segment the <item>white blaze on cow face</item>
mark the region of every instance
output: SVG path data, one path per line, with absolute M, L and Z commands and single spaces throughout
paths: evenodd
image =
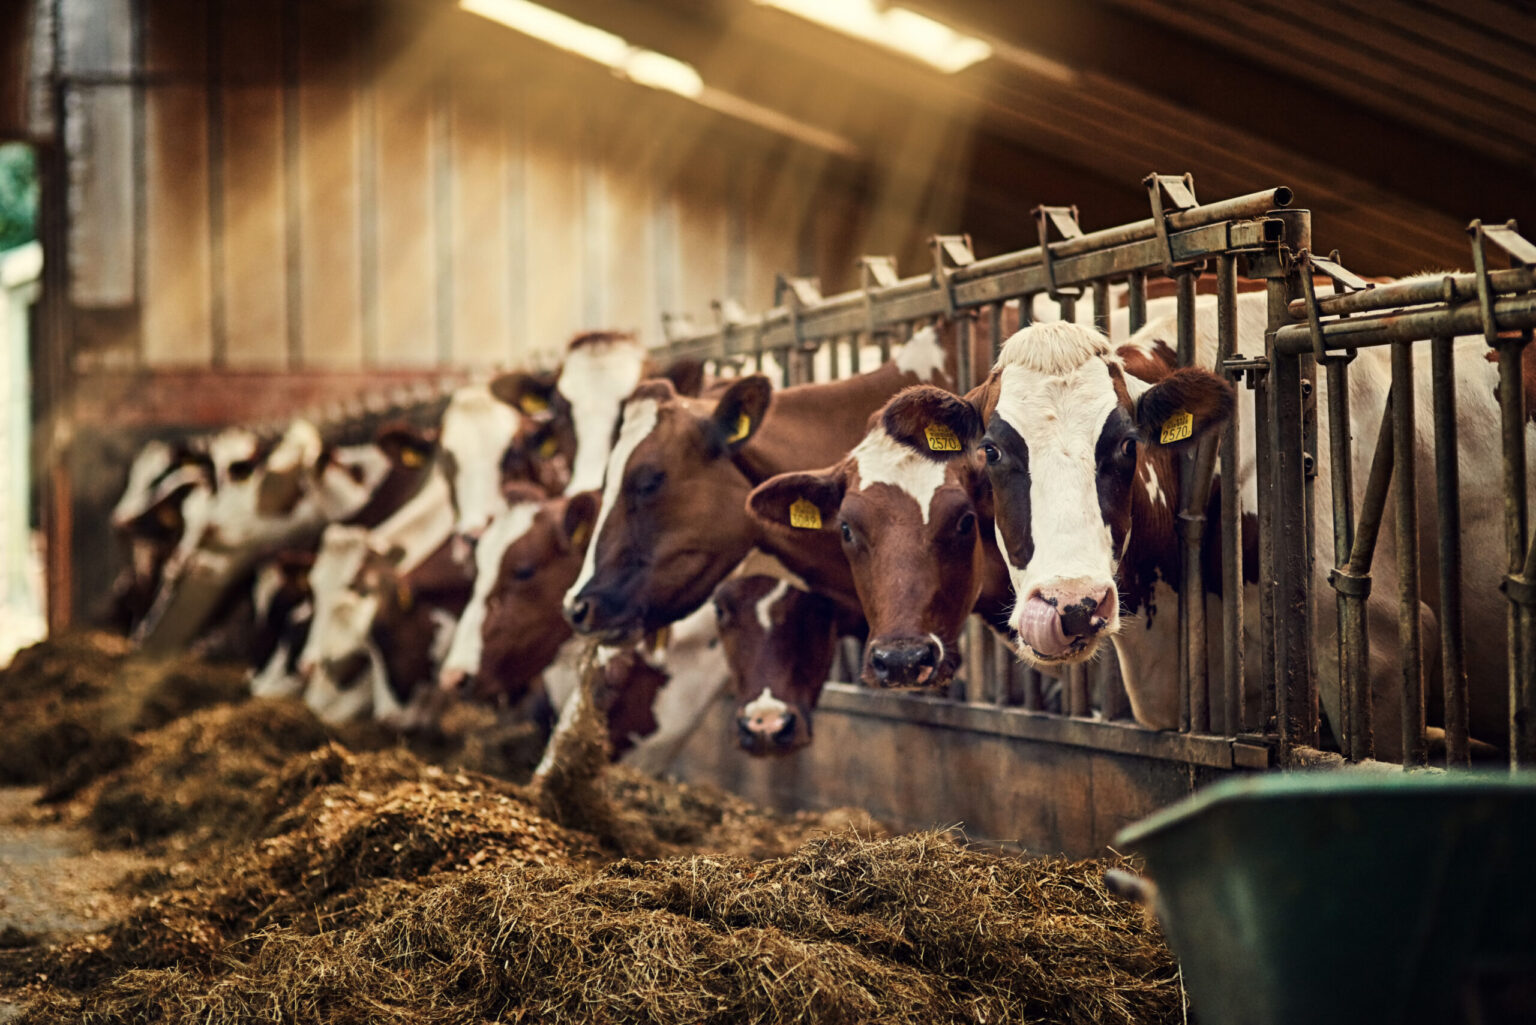
M 311 497 L 324 518 L 331 522 L 347 519 L 361 510 L 377 490 L 391 469 L 389 458 L 376 444 L 368 444 L 339 447 L 332 452 L 328 461 L 321 468 L 311 487 Z
M 787 593 L 791 585 L 788 579 L 781 578 L 767 594 L 755 604 L 754 611 L 755 617 L 765 633 L 771 633 L 773 629 L 772 614 L 773 608 Z M 764 694 L 768 693 L 765 687 Z
M 1075 325 L 1059 324 L 1028 327 L 1009 340 L 999 357 L 1000 389 L 988 444 L 1005 452 L 999 457 L 1021 463 L 1027 470 L 1028 522 L 1003 523 L 1010 513 L 1017 515 L 1019 503 L 1010 502 L 1010 489 L 993 477 L 998 510 L 997 535 L 1018 600 L 1009 624 L 1025 641 L 1041 627 L 1027 620 L 1062 605 L 1088 604 L 1103 623 L 1089 644 L 1074 646 L 1069 653 L 1049 649 L 1042 661 L 1075 659 L 1091 655 L 1099 639 L 1113 634 L 1120 624 L 1115 584 L 1119 556 L 1099 502 L 1097 446 L 1106 423 L 1121 401 L 1110 373 L 1108 344 L 1101 334 Z M 1026 535 L 1032 548 L 1024 564 L 1010 537 L 1016 541 Z M 1025 654 L 1042 654 L 1026 647 Z
M 624 339 L 579 346 L 567 354 L 556 387 L 570 405 L 577 446 L 566 496 L 603 487 L 604 468 L 608 461 L 608 445 L 624 399 L 637 387 L 642 377 L 646 357 L 644 348 L 637 341 Z
M 946 476 L 946 465 L 927 458 L 891 438 L 882 427 L 875 427 L 850 453 L 849 458 L 857 467 L 860 489 L 876 484 L 887 484 L 900 490 L 912 498 L 918 506 L 924 526 L 929 522 L 933 497 L 944 484 Z
M 455 627 L 441 671 L 443 683 L 472 676 L 478 671 L 481 661 L 486 603 L 498 580 L 502 560 L 508 549 L 525 535 L 532 526 L 541 506 L 538 501 L 517 503 L 494 518 L 475 546 L 475 577 L 471 597 Z
M 122 528 L 149 509 L 153 503 L 152 497 L 156 482 L 171 469 L 174 456 L 171 447 L 162 441 L 152 440 L 144 445 L 130 465 L 128 480 L 121 496 L 110 515 L 113 527 Z
M 368 533 L 364 528 L 333 525 L 324 532 L 319 550 L 308 575 L 313 596 L 314 615 L 309 637 L 300 659 L 300 671 L 307 676 L 316 670 L 322 661 L 344 657 L 360 649 L 365 642 L 372 620 L 361 623 L 355 601 L 359 596 L 350 589 L 368 553 Z
M 659 421 L 659 403 L 654 399 L 647 398 L 634 400 L 625 406 L 619 434 L 608 459 L 605 479 L 598 482 L 603 488 L 598 517 L 577 580 L 567 591 L 564 601 L 565 611 L 569 613 L 576 597 L 594 576 L 597 553 L 602 541 L 608 518 L 619 498 L 623 485 L 625 468 L 637 447 L 652 433 Z
M 513 407 L 495 397 L 486 385 L 462 387 L 454 392 L 443 415 L 439 445 L 451 455 L 454 468 L 452 486 L 457 512 L 455 528 L 459 534 L 477 535 L 505 505 L 501 491 L 501 460 L 521 424 L 521 416 Z

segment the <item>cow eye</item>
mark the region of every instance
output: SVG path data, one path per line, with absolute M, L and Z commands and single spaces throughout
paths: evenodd
M 852 543 L 854 539 L 852 530 L 850 526 L 847 522 L 840 523 L 840 530 L 844 543 Z
M 1134 436 L 1128 436 L 1121 440 L 1118 449 L 1118 456 L 1123 460 L 1129 461 L 1136 459 L 1137 449 L 1137 443 Z
M 963 535 L 969 534 L 974 529 L 976 520 L 974 513 L 970 511 L 966 511 L 958 519 L 956 525 L 956 533 Z
M 231 463 L 228 469 L 229 478 L 234 481 L 242 481 L 248 478 L 255 472 L 257 465 L 257 460 L 251 459 Z
M 636 473 L 631 479 L 631 487 L 634 494 L 639 497 L 650 497 L 658 492 L 665 480 L 665 472 L 659 469 L 649 469 Z
M 992 442 L 988 441 L 983 443 L 982 450 L 987 463 L 990 465 L 996 465 L 1000 460 L 1001 454 L 998 448 Z
M 536 567 L 531 565 L 526 565 L 515 568 L 513 575 L 515 580 L 524 581 L 531 579 L 535 575 Z

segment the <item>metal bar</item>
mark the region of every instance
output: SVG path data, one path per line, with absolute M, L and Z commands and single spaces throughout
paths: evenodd
M 1056 299 L 1061 320 L 1065 322 L 1075 322 L 1076 300 L 1074 296 L 1063 293 Z
M 1455 336 L 1483 333 L 1482 313 L 1476 303 L 1463 303 L 1456 306 L 1327 322 L 1322 325 L 1328 350 L 1337 351 L 1445 336 Z M 1504 296 L 1491 303 L 1496 329 L 1500 331 L 1517 331 L 1536 325 L 1536 295 Z M 1312 351 L 1312 342 L 1308 325 L 1302 324 L 1283 327 L 1276 333 L 1275 348 L 1280 355 L 1291 355 Z
M 1439 576 L 1441 645 L 1447 766 L 1469 765 L 1469 719 L 1468 686 L 1464 668 L 1463 635 L 1461 524 L 1454 367 L 1454 340 L 1447 337 L 1433 338 L 1431 348 L 1436 471 L 1436 487 L 1439 527 Z
M 1091 714 L 1087 669 L 1083 663 L 1070 665 L 1068 673 L 1067 713 L 1076 718 L 1085 718 Z
M 1302 367 L 1300 358 L 1279 358 L 1271 351 L 1274 487 L 1276 513 L 1273 519 L 1276 584 L 1274 616 L 1278 724 L 1283 762 L 1288 762 L 1290 749 L 1296 745 L 1317 746 L 1318 710 L 1310 631 L 1309 570 L 1306 523 L 1308 516 L 1303 448 Z M 1268 281 L 1270 340 L 1276 328 L 1288 318 L 1289 284 L 1298 276 L 1293 269 L 1287 278 L 1272 278 Z
M 1420 588 L 1419 584 L 1416 468 L 1412 456 L 1414 449 L 1414 384 L 1412 374 L 1413 351 L 1409 344 L 1399 344 L 1392 348 L 1392 386 L 1394 399 L 1391 425 L 1394 449 L 1404 457 L 1396 460 L 1395 523 L 1399 602 L 1399 633 L 1402 680 L 1402 763 L 1406 767 L 1427 765 L 1427 748 L 1424 733 L 1424 698 L 1420 628 Z
M 1476 299 L 1478 295 L 1476 273 L 1448 274 L 1407 282 L 1373 286 L 1360 291 L 1342 292 L 1318 298 L 1318 313 L 1323 316 L 1368 312 L 1448 301 L 1454 303 Z M 1524 267 L 1489 272 L 1489 283 L 1493 294 L 1524 292 L 1536 288 L 1536 269 Z M 1291 303 L 1290 314 L 1298 319 L 1306 314 L 1305 302 L 1300 301 Z
M 1521 573 L 1529 559 L 1526 552 L 1528 507 L 1526 469 L 1524 396 L 1522 382 L 1522 351 L 1531 338 L 1528 330 L 1520 340 L 1501 341 L 1497 349 L 1502 443 L 1505 527 L 1509 574 Z M 1530 679 L 1521 672 L 1528 649 L 1536 646 L 1529 634 L 1531 627 L 1529 608 L 1524 609 L 1506 582 L 1509 676 L 1510 726 L 1509 744 L 1512 767 L 1536 765 L 1536 695 L 1532 695 Z
M 1180 545 L 1182 573 L 1178 598 L 1179 620 L 1178 626 L 1179 642 L 1177 670 L 1179 729 L 1185 733 L 1192 728 L 1196 718 L 1192 706 L 1196 690 L 1194 679 L 1196 662 L 1204 666 L 1203 649 L 1199 658 L 1194 655 L 1194 620 L 1197 606 L 1203 610 L 1202 582 L 1198 548 L 1199 540 L 1190 536 L 1201 532 L 1201 526 L 1188 517 L 1204 512 L 1192 506 L 1196 499 L 1193 487 L 1193 456 L 1187 455 L 1177 461 L 1182 504 L 1177 523 Z M 1189 367 L 1194 359 L 1195 335 L 1195 278 L 1192 272 L 1182 271 L 1176 275 L 1176 360 L 1179 367 Z
M 1241 426 L 1235 413 L 1223 430 L 1220 451 L 1223 634 L 1223 679 L 1225 690 L 1225 733 L 1235 734 L 1249 728 L 1243 713 L 1244 685 L 1244 584 L 1240 492 L 1237 466 Z M 1236 296 L 1236 257 L 1224 254 L 1217 261 L 1218 365 L 1235 353 L 1237 329 Z
M 956 342 L 956 374 L 958 390 L 962 395 L 974 387 L 972 360 L 972 337 L 974 322 L 969 315 L 961 315 L 954 323 Z
M 1092 287 L 1092 294 L 1094 326 L 1107 335 L 1110 330 L 1109 290 L 1110 285 L 1109 280 L 1100 279 L 1093 282 Z
M 1030 711 L 1038 711 L 1042 709 L 1043 701 L 1043 682 L 1039 670 L 1025 666 L 1023 680 L 1023 707 Z
M 1339 595 L 1342 610 L 1341 643 L 1341 689 L 1346 690 L 1352 715 L 1347 727 L 1349 732 L 1348 749 L 1352 760 L 1359 762 L 1374 759 L 1374 711 L 1371 699 L 1368 657 L 1369 647 L 1369 629 L 1364 606 L 1371 590 L 1370 573 L 1394 469 L 1395 451 L 1393 431 L 1393 400 L 1390 389 L 1383 411 L 1357 527 L 1346 566 L 1331 575 L 1330 580 Z
M 1128 293 L 1129 330 L 1132 335 L 1146 324 L 1147 317 L 1146 276 L 1144 270 L 1131 272 L 1127 279 Z
M 1004 302 L 999 301 L 990 305 L 989 309 L 991 340 L 991 359 L 995 362 L 1005 340 L 1002 336 L 1004 321 Z
M 1254 382 L 1255 482 L 1257 494 L 1258 576 L 1260 657 L 1259 662 L 1260 684 L 1257 720 L 1244 724 L 1261 734 L 1270 732 L 1276 716 L 1275 562 L 1274 426 L 1271 411 L 1271 392 L 1270 375 L 1267 371 L 1257 374 Z
M 1047 287 L 1042 266 L 1033 265 L 978 271 L 994 261 L 981 261 L 950 272 L 947 291 L 933 280 L 932 273 L 901 280 L 889 286 L 855 291 L 827 297 L 794 312 L 782 306 L 745 320 L 743 325 L 761 331 L 769 348 L 820 339 L 870 327 L 877 330 L 900 322 L 935 317 L 951 309 L 970 309 L 1008 298 L 1041 292 Z M 1278 217 L 1245 221 L 1222 221 L 1170 235 L 1169 241 L 1180 263 L 1198 261 L 1233 250 L 1260 248 L 1282 239 L 1286 222 Z M 1081 286 L 1103 277 L 1111 278 L 1163 265 L 1158 241 L 1149 240 L 1058 259 L 1052 265 L 1060 286 Z M 664 348 L 671 354 L 713 355 L 724 345 L 719 327 L 675 340 Z

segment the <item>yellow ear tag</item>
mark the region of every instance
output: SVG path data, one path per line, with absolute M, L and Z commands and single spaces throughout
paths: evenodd
M 579 548 L 585 544 L 588 538 L 589 528 L 586 522 L 582 522 L 576 527 L 571 537 L 571 542 L 573 546 Z
M 961 445 L 957 436 L 951 428 L 942 424 L 931 424 L 925 427 L 925 435 L 929 449 L 938 452 L 957 452 L 961 450 Z
M 418 467 L 422 465 L 424 461 L 423 456 L 417 450 L 410 448 L 404 448 L 401 454 L 401 462 L 405 467 L 412 468 Z
M 179 512 L 173 507 L 168 505 L 162 507 L 158 510 L 156 518 L 160 525 L 167 527 L 171 527 L 175 525 L 179 518 Z
M 552 458 L 556 453 L 558 449 L 558 443 L 556 439 L 552 437 L 547 439 L 539 446 L 538 453 L 540 458 L 547 459 Z
M 819 508 L 805 498 L 799 498 L 789 507 L 790 525 L 795 528 L 819 530 L 823 526 Z
M 733 444 L 741 440 L 747 436 L 751 429 L 751 421 L 749 416 L 744 413 L 740 413 L 734 431 L 727 439 L 727 444 Z
M 1189 438 L 1192 434 L 1194 418 L 1188 411 L 1179 410 L 1168 418 L 1163 425 L 1159 443 L 1167 444 Z
M 544 397 L 530 393 L 524 395 L 519 401 L 519 406 L 525 414 L 534 415 L 547 411 L 550 403 Z

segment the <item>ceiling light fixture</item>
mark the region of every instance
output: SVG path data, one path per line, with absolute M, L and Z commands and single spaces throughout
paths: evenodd
M 527 0 L 459 0 L 459 8 L 499 23 L 565 51 L 593 61 L 636 84 L 680 95 L 718 112 L 788 136 L 855 161 L 861 156 L 857 147 L 843 136 L 818 128 L 725 91 L 706 85 L 693 65 L 655 51 L 632 45 L 619 36 Z
M 753 0 L 758 4 L 775 8 L 923 62 L 944 73 L 953 74 L 992 56 L 992 46 L 983 39 L 966 35 L 939 21 L 900 6 L 887 6 L 874 0 Z

